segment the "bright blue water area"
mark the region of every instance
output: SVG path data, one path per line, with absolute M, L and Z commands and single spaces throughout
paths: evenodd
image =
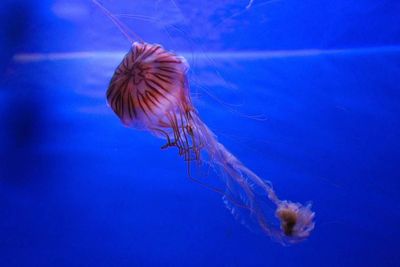
M 186 165 L 175 149 L 160 150 L 164 142 L 146 132 L 124 127 L 106 103 L 105 92 L 114 70 L 130 46 L 108 19 L 88 1 L 47 0 L 36 3 L 28 1 L 5 1 L 0 5 L 3 25 L 2 35 L 0 107 L 0 266 L 399 266 L 398 241 L 400 237 L 399 181 L 400 137 L 400 39 L 400 5 L 395 1 L 273 1 L 269 3 L 255 0 L 252 7 L 246 11 L 247 1 L 147 1 L 103 0 L 104 5 L 114 12 L 146 16 L 147 20 L 122 19 L 144 39 L 158 43 L 185 56 L 191 67 L 189 78 L 193 102 L 201 117 L 223 144 L 247 166 L 272 183 L 279 197 L 304 203 L 312 201 L 316 217 L 316 228 L 305 242 L 285 247 L 260 234 L 253 233 L 234 219 L 221 200 L 221 196 L 188 180 Z

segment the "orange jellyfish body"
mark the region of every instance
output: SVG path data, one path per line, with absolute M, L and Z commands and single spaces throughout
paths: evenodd
M 115 72 L 107 92 L 107 98 L 111 107 L 126 125 L 132 125 L 142 124 L 144 127 L 148 122 L 152 127 L 157 125 L 162 126 L 166 125 L 161 121 L 161 115 L 175 111 L 176 107 L 183 105 L 182 100 L 186 99 L 187 94 L 186 85 L 185 74 L 187 70 L 187 65 L 184 59 L 166 51 L 159 45 L 152 45 L 144 43 L 134 43 L 131 49 Z
M 314 214 L 311 210 L 311 205 L 304 206 L 298 203 L 278 199 L 270 183 L 262 179 L 246 167 L 221 144 L 210 130 L 200 119 L 191 102 L 186 74 L 188 70 L 188 65 L 185 59 L 166 50 L 160 45 L 135 42 L 116 70 L 111 80 L 107 93 L 108 103 L 124 124 L 128 126 L 149 131 L 157 136 L 165 138 L 167 142 L 166 146 L 173 146 L 178 148 L 179 152 L 188 161 L 194 160 L 199 161 L 202 152 L 208 155 L 209 161 L 218 172 L 224 181 L 225 189 L 222 193 L 225 204 L 235 217 L 248 225 L 252 224 L 266 234 L 283 243 L 293 243 L 307 238 L 314 227 Z M 268 215 L 268 209 L 264 206 L 269 203 L 274 204 L 276 208 L 274 213 Z
M 163 49 L 160 45 L 135 42 L 130 50 L 116 70 L 111 81 L 107 94 L 108 103 L 124 124 L 133 127 L 150 131 L 156 135 L 166 138 L 168 142 L 166 146 L 175 146 L 179 148 L 181 153 L 188 157 L 193 152 L 198 158 L 199 148 L 195 148 L 200 144 L 194 138 L 190 122 L 193 109 L 190 99 L 187 83 L 186 73 L 188 69 L 188 65 L 185 59 Z

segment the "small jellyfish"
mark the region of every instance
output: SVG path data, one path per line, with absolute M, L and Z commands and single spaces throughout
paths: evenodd
M 199 162 L 206 156 L 223 181 L 225 186 L 223 191 L 213 189 L 223 195 L 223 200 L 227 207 L 237 219 L 248 225 L 252 224 L 266 234 L 283 244 L 293 243 L 307 238 L 314 227 L 314 214 L 311 210 L 311 206 L 279 199 L 274 191 L 270 182 L 262 179 L 245 166 L 221 144 L 213 133 L 201 120 L 197 111 L 193 106 L 190 96 L 188 80 L 186 75 L 189 68 L 188 64 L 184 58 L 164 49 L 161 45 L 134 41 L 130 49 L 116 69 L 109 85 L 106 95 L 109 106 L 126 126 L 150 132 L 156 136 L 165 139 L 166 143 L 162 148 L 175 147 L 188 163 L 188 175 L 196 181 L 201 182 L 191 176 L 189 168 L 192 161 Z M 134 39 L 127 33 L 125 26 L 99 2 L 93 0 L 130 40 Z M 267 205 L 272 205 L 275 209 L 275 213 L 270 213 Z
M 280 219 L 281 225 L 281 229 L 287 237 L 291 237 L 298 240 L 301 240 L 309 236 L 310 231 L 313 229 L 314 225 L 313 221 L 314 213 L 310 211 L 311 205 L 303 206 L 298 203 L 294 203 L 286 201 L 281 201 L 278 206 L 276 212 L 276 217 Z

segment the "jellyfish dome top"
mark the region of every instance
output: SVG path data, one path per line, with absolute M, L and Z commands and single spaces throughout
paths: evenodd
M 270 182 L 261 178 L 245 166 L 220 143 L 212 132 L 200 118 L 198 113 L 192 104 L 187 77 L 188 64 L 184 58 L 164 49 L 161 45 L 141 42 L 132 42 L 132 46 L 115 71 L 108 88 L 106 95 L 108 103 L 124 125 L 138 129 L 148 131 L 167 142 L 162 148 L 175 147 L 188 163 L 188 177 L 202 183 L 191 176 L 190 167 L 190 162 L 201 162 L 203 154 L 207 156 L 208 162 L 222 179 L 225 186 L 224 190 L 220 190 L 204 185 L 223 195 L 224 202 L 234 217 L 253 229 L 259 230 L 282 244 L 294 243 L 306 239 L 314 227 L 314 219 L 315 213 L 311 211 L 311 204 L 304 205 L 286 200 L 279 200 Z M 98 1 L 93 0 L 130 40 L 132 39 L 124 29 L 124 25 Z M 271 204 L 275 210 L 271 213 L 270 208 Z
M 188 160 L 190 155 L 199 155 L 201 139 L 195 139 L 194 130 L 195 124 L 193 116 L 196 112 L 193 107 L 190 99 L 186 74 L 189 67 L 185 59 L 163 49 L 161 45 L 138 42 L 134 42 L 130 50 L 115 71 L 106 94 L 109 105 L 125 125 L 136 128 L 147 130 L 167 140 L 165 147 L 172 146 L 178 147 L 180 152 Z

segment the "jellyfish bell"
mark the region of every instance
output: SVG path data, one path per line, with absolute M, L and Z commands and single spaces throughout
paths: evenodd
M 168 141 L 162 148 L 175 147 L 188 163 L 188 176 L 193 180 L 221 194 L 227 207 L 238 220 L 243 221 L 247 219 L 254 223 L 264 234 L 268 235 L 282 243 L 292 243 L 306 239 L 314 227 L 314 214 L 311 210 L 311 205 L 303 205 L 278 198 L 270 182 L 261 178 L 249 169 L 232 154 L 220 143 L 215 135 L 200 118 L 197 110 L 193 107 L 190 97 L 189 87 L 186 75 L 189 67 L 185 59 L 165 49 L 160 45 L 141 42 L 132 42 L 132 46 L 115 71 L 111 79 L 106 95 L 109 106 L 126 126 L 149 131 L 158 137 L 162 137 Z M 204 154 L 209 163 L 222 179 L 224 186 L 223 190 L 213 188 L 202 182 L 192 177 L 190 170 L 190 161 L 200 162 Z M 124 25 L 97 1 L 93 0 L 130 40 L 134 39 L 128 35 Z M 272 214 L 263 206 L 265 202 L 272 204 L 275 210 Z M 273 214 L 278 223 L 272 221 Z
M 175 146 L 188 159 L 193 157 L 198 158 L 200 151 L 200 139 L 195 137 L 194 131 L 197 129 L 195 116 L 196 112 L 191 102 L 186 75 L 189 67 L 184 58 L 164 49 L 161 45 L 142 42 L 134 42 L 131 48 L 115 71 L 106 94 L 108 104 L 120 119 L 124 125 L 152 132 L 155 135 L 167 139 L 167 144 L 163 147 Z
M 165 122 L 161 118 L 166 114 L 173 114 L 178 112 L 177 108 L 189 109 L 187 101 L 188 93 L 186 87 L 186 74 L 188 67 L 185 59 L 163 49 L 161 45 L 141 42 L 134 42 L 131 48 L 115 71 L 106 94 L 109 105 L 125 125 L 141 128 L 150 129 L 157 125 L 161 127 L 165 126 Z

